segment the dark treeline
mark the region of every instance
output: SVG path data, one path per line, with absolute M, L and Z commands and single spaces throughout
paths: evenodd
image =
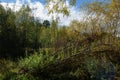
M 10 57 L 10 56 L 14 58 L 15 57 L 20 56 L 24 56 L 26 51 L 32 51 L 37 50 L 37 49 L 42 47 L 42 45 L 39 39 L 40 34 L 41 30 L 42 27 L 47 28 L 50 26 L 50 22 L 47 20 L 46 19 L 43 23 L 31 16 L 30 15 L 29 7 L 22 7 L 20 11 L 16 12 L 14 12 L 9 8 L 5 9 L 1 4 L 0 7 L 0 53 L 1 57 Z

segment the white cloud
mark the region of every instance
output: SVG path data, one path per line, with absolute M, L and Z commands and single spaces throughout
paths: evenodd
M 1 3 L 0 4 L 4 6 L 5 10 L 6 8 L 10 8 L 14 11 L 18 11 L 22 6 L 23 5 L 17 2 L 18 3 L 7 3 L 3 2 Z
M 83 12 L 79 12 L 79 11 L 74 8 L 76 7 L 71 7 L 73 8 L 69 8 L 70 12 L 70 16 L 66 17 L 68 16 L 62 17 L 61 15 L 61 22 L 64 26 L 65 23 L 65 25 L 69 25 L 72 20 L 80 20 L 78 21 L 82 20 L 83 16 L 84 16 Z
M 23 0 L 19 1 L 21 0 L 16 0 L 16 3 L 9 3 L 1 2 L 0 4 L 2 4 L 5 8 L 8 7 L 12 9 L 14 11 L 19 11 L 19 10 L 22 6 L 22 4 L 27 3 L 28 3 L 30 7 L 33 11 L 32 10 L 32 15 L 38 18 L 45 20 L 51 20 L 53 15 L 55 18 L 57 16 L 58 17 L 59 15 L 60 19 L 60 25 L 69 25 L 70 22 L 75 19 L 80 20 L 81 20 L 84 15 L 83 13 L 79 13 L 79 11 L 74 8 L 76 7 L 70 7 L 68 2 L 66 2 L 67 7 L 69 7 L 70 15 L 71 16 L 66 17 L 68 16 L 64 16 L 61 14 L 56 14 L 56 13 L 49 15 L 47 14 L 48 12 L 46 8 L 45 9 L 45 5 L 40 2 L 31 2 L 31 0 Z M 52 3 L 50 6 L 52 7 Z

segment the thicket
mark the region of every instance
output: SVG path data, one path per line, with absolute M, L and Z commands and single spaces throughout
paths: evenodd
M 119 46 L 120 40 L 119 34 L 120 20 L 120 10 L 119 5 L 120 7 L 120 1 L 118 0 L 110 0 L 112 1 L 106 3 L 98 2 L 94 2 L 90 4 L 89 3 L 86 7 L 88 13 L 84 20 L 85 21 L 79 21 L 75 20 L 71 22 L 70 26 L 66 26 L 58 27 L 58 21 L 53 20 L 51 21 L 46 20 L 42 22 L 30 15 L 31 9 L 27 6 L 23 6 L 18 12 L 14 12 L 10 9 L 9 8 L 5 9 L 1 4 L 0 9 L 0 58 L 1 56 L 0 63 L 0 79 L 3 80 L 108 80 L 113 78 L 117 80 L 119 80 L 120 78 L 120 44 Z

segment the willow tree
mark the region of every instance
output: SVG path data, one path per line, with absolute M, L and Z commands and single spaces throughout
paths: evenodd
M 105 36 L 103 41 L 106 45 L 106 43 L 110 45 L 111 47 L 111 48 L 107 50 L 102 52 L 102 53 L 104 52 L 105 54 L 106 52 L 105 57 L 107 60 L 108 61 L 109 61 L 115 64 L 114 66 L 117 65 L 119 65 L 119 60 L 120 54 L 118 46 L 119 46 L 119 40 L 116 36 L 118 35 L 119 37 L 120 33 L 119 35 L 120 29 L 120 0 L 109 0 L 109 1 L 102 3 L 104 2 L 94 2 L 92 3 L 87 6 L 89 14 L 91 14 L 93 19 L 94 17 L 97 21 L 97 22 L 99 21 L 100 22 L 99 27 L 103 27 L 104 28 L 104 32 L 107 33 L 107 36 Z M 112 51 L 112 52 L 110 51 L 111 49 Z M 99 55 L 98 53 L 97 55 Z M 116 68 L 117 70 L 117 67 Z
M 56 13 L 61 13 L 67 16 L 71 15 L 69 13 L 67 1 L 69 2 L 70 6 L 72 6 L 76 4 L 76 0 L 46 0 L 47 4 L 46 2 L 46 7 L 48 10 L 49 14 L 53 13 L 51 14 Z M 52 5 L 52 6 L 51 7 L 51 5 Z
M 94 17 L 98 18 L 96 19 L 101 19 L 101 22 L 105 24 L 105 27 L 107 27 L 107 31 L 110 33 L 113 33 L 115 35 L 119 34 L 116 32 L 119 32 L 120 20 L 120 0 L 109 0 L 111 1 L 103 2 L 93 2 L 93 3 L 88 5 L 88 12 L 94 14 Z

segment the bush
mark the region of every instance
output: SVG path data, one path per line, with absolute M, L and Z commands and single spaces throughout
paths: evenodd
M 54 58 L 55 60 L 54 56 L 49 56 L 50 54 L 46 52 L 45 53 L 42 49 L 41 51 L 37 53 L 36 51 L 34 54 L 33 54 L 29 56 L 26 56 L 26 57 L 19 60 L 19 67 L 21 68 L 25 68 L 31 71 L 34 70 L 40 69 L 41 68 L 45 66 L 54 62 L 55 61 Z

